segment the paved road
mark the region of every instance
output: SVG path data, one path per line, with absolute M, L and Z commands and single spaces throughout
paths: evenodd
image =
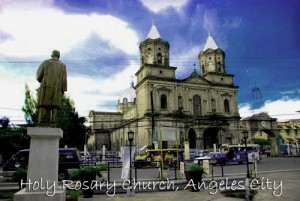
M 278 183 L 272 183 L 271 189 L 258 189 L 259 192 L 255 198 L 255 200 L 289 200 L 293 201 L 300 200 L 300 192 L 299 188 L 300 184 L 300 158 L 266 158 L 258 164 L 258 177 L 266 180 L 268 179 L 272 182 L 276 181 Z M 119 199 L 124 200 L 141 200 L 145 201 L 156 200 L 170 200 L 174 201 L 179 200 L 194 200 L 198 199 L 205 200 L 226 200 L 223 195 L 219 193 L 211 194 L 211 190 L 203 190 L 199 193 L 190 193 L 186 190 L 179 190 L 181 191 L 161 192 L 137 193 L 134 199 L 126 197 L 126 194 L 117 194 L 113 197 L 109 197 L 105 195 L 95 195 L 95 199 L 85 199 L 81 198 L 80 201 L 109 200 L 115 200 Z M 245 177 L 246 169 L 246 165 L 226 165 L 224 168 L 224 172 L 226 177 L 236 178 Z M 142 180 L 156 178 L 157 174 L 157 168 L 153 169 L 138 169 L 138 179 L 144 178 Z M 111 175 L 111 180 L 120 180 L 121 169 L 113 168 Z M 0 193 L 2 188 L 4 188 L 8 184 L 10 189 L 14 186 L 4 181 L 4 178 L 0 177 Z M 280 193 L 278 185 L 281 180 L 282 182 L 282 194 L 277 197 L 273 195 L 274 190 L 277 186 L 276 194 Z M 218 176 L 221 172 L 219 166 L 215 166 L 214 170 Z M 204 180 L 211 180 L 210 175 Z M 233 198 L 228 198 L 227 200 L 233 200 Z M 16 190 L 17 186 L 15 186 Z
M 300 170 L 300 158 L 289 157 L 283 158 L 285 157 L 279 157 L 277 158 L 263 158 L 261 162 L 257 164 L 257 171 L 260 172 L 267 172 L 278 171 L 293 170 L 297 169 Z M 247 172 L 247 168 L 246 164 L 229 164 L 231 165 L 227 165 L 223 166 L 224 177 L 225 176 L 239 175 L 243 175 Z M 154 167 L 155 168 L 147 169 L 148 168 L 137 169 L 137 179 L 152 179 L 157 177 L 158 175 L 158 168 Z M 113 168 L 111 169 L 110 180 L 112 181 L 116 180 L 120 180 L 121 174 L 121 168 Z M 213 167 L 214 175 L 217 176 L 221 176 L 221 166 L 218 165 Z M 175 171 L 170 171 L 169 174 L 170 177 L 175 178 Z M 249 168 L 250 170 L 254 168 L 254 164 L 249 164 Z M 135 178 L 135 175 L 134 171 L 133 169 L 133 174 Z
M 253 201 L 296 201 L 300 200 L 300 171 L 288 171 L 290 172 L 266 173 L 259 174 L 259 178 L 263 178 L 263 185 L 257 188 L 258 192 L 254 197 Z M 117 194 L 111 197 L 104 194 L 100 195 L 94 195 L 94 197 L 89 199 L 79 198 L 79 201 L 112 201 L 116 200 L 127 201 L 157 201 L 161 200 L 166 201 L 198 200 L 205 201 L 238 201 L 244 199 L 240 199 L 231 197 L 226 197 L 221 194 L 220 187 L 215 189 L 206 189 L 208 190 L 201 189 L 200 192 L 190 192 L 187 190 L 172 191 L 162 192 L 158 192 L 136 193 L 134 197 L 129 197 L 125 194 Z M 267 187 L 267 182 L 269 184 Z

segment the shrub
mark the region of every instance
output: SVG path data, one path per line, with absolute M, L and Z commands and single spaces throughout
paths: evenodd
M 22 180 L 20 179 L 26 180 L 27 174 L 27 169 L 25 168 L 19 168 L 13 173 L 12 177 L 12 181 L 19 182 Z M 22 181 L 25 182 L 27 181 Z
M 66 197 L 67 199 L 71 199 L 78 198 L 81 194 L 82 196 L 82 191 L 80 190 L 67 190 L 66 193 Z
M 102 176 L 101 173 L 101 167 L 97 166 L 83 166 L 85 167 L 81 167 L 81 168 L 70 173 L 69 178 L 72 180 L 77 180 L 84 177 L 89 177 L 93 175 L 101 177 Z
M 192 172 L 197 171 L 203 171 L 204 169 L 202 168 L 204 167 L 196 164 L 191 164 L 188 171 Z
M 108 165 L 106 164 L 100 164 L 96 166 L 101 170 L 99 171 L 108 171 Z

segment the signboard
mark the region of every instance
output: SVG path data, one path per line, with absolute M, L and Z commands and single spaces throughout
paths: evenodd
M 254 162 L 259 160 L 259 153 L 257 152 L 250 152 L 252 153 L 248 153 L 248 161 L 250 162 Z
M 178 134 L 179 133 L 177 128 L 177 131 L 176 130 L 176 128 L 164 127 L 161 128 L 162 134 L 162 141 L 177 141 L 175 140 L 180 138 L 178 138 L 178 136 L 177 137 L 177 139 L 176 137 L 176 133 L 177 133 L 177 136 Z
M 122 168 L 121 179 L 129 179 L 130 164 L 130 146 L 124 146 L 123 150 L 122 163 Z M 132 149 L 131 152 L 131 159 L 132 159 L 131 161 L 133 161 L 133 159 L 135 152 L 135 146 L 132 146 L 131 149 Z
M 203 165 L 202 165 L 204 169 L 204 173 L 209 174 L 209 160 L 203 160 Z

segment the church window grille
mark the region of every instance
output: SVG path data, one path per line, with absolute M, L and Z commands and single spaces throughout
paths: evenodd
M 183 108 L 183 100 L 182 96 L 178 96 L 178 109 L 180 112 Z
M 215 99 L 211 99 L 211 104 L 212 112 L 216 112 L 216 104 Z
M 167 109 L 167 99 L 166 95 L 162 94 L 160 99 L 161 105 L 161 109 Z
M 225 99 L 224 102 L 224 109 L 226 113 L 229 113 L 230 111 L 229 103 L 228 99 Z
M 218 72 L 221 72 L 221 63 L 219 62 L 218 61 L 217 66 Z
M 160 64 L 162 63 L 162 57 L 161 53 L 158 53 L 157 56 L 157 63 Z
M 193 108 L 194 116 L 200 116 L 201 114 L 201 98 L 197 95 L 196 94 L 193 98 Z

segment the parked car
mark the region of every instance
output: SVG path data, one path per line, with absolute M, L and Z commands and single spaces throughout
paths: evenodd
M 205 151 L 197 149 L 190 149 L 189 152 L 190 160 L 194 160 L 195 158 L 204 156 L 210 152 L 206 151 Z
M 245 145 L 230 145 L 228 148 L 228 152 L 211 152 L 207 154 L 207 155 L 203 157 L 199 157 L 195 158 L 194 163 L 201 164 L 201 161 L 206 160 L 213 160 L 215 165 L 216 164 L 224 165 L 227 163 L 237 163 L 241 164 L 247 162 L 247 155 L 248 157 L 249 162 L 260 161 L 261 159 L 259 153 L 259 145 L 255 144 L 251 144 L 247 145 L 247 153 L 246 150 Z
M 157 162 L 159 162 L 161 158 L 163 158 L 165 163 L 168 163 L 170 167 L 171 166 L 175 165 L 177 161 L 177 152 L 178 150 L 179 157 L 179 161 L 183 160 L 183 152 L 176 149 L 165 149 L 161 150 L 157 149 L 158 150 L 144 149 L 146 150 L 139 151 L 139 152 L 135 157 L 135 166 L 140 168 L 143 167 L 153 164 L 156 164 L 157 166 Z M 161 152 L 163 152 L 163 157 L 161 156 Z
M 71 169 L 79 169 L 82 162 L 78 151 L 76 148 L 60 148 L 59 151 L 59 167 L 58 178 L 59 180 L 63 180 L 68 178 L 68 170 Z M 29 154 L 29 149 L 19 150 L 3 167 L 3 170 L 1 175 L 5 177 L 11 177 L 16 170 L 21 167 L 23 168 L 27 168 L 28 166 Z
M 225 165 L 226 159 L 226 153 L 218 152 L 210 152 L 204 156 L 195 158 L 194 160 L 194 164 L 195 163 L 200 165 L 203 161 L 204 160 L 208 160 L 213 161 L 217 164 L 220 164 Z

